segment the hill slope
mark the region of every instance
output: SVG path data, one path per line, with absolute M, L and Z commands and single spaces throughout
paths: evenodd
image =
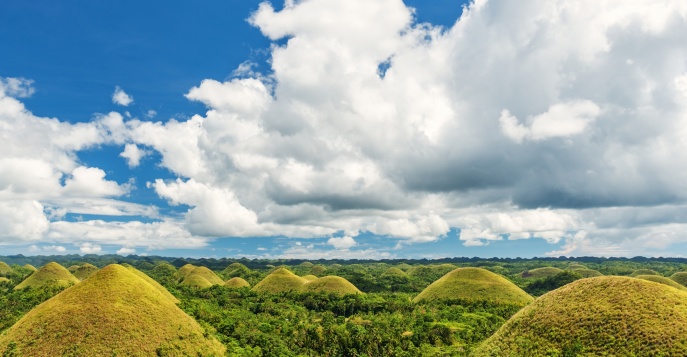
M 0 276 L 9 274 L 13 271 L 11 267 L 5 263 L 0 261 Z
M 98 268 L 92 264 L 86 263 L 75 270 L 73 273 L 74 276 L 81 281 L 87 278 L 98 270 Z
M 347 280 L 344 278 L 336 276 L 327 276 L 308 282 L 302 287 L 303 291 L 327 293 L 331 293 L 339 295 L 358 294 L 363 294 L 360 290 Z
M 164 287 L 155 280 L 151 278 L 147 275 L 134 267 L 128 264 L 123 264 L 124 267 L 147 282 L 157 290 L 169 299 L 175 303 L 181 302 Z
M 13 289 L 18 290 L 30 287 L 37 287 L 49 285 L 68 286 L 71 284 L 76 284 L 81 281 L 72 275 L 68 270 L 55 262 L 51 262 L 42 267 L 28 277 Z
M 276 293 L 287 291 L 300 291 L 304 285 L 309 281 L 298 276 L 285 268 L 277 268 L 270 274 L 252 288 L 253 291 Z
M 215 338 L 206 338 L 200 325 L 160 292 L 140 277 L 122 266 L 114 264 L 102 269 L 83 282 L 66 290 L 33 309 L 0 337 L 0 352 L 5 351 L 10 343 L 15 344 L 19 355 L 34 356 L 59 356 L 66 355 L 93 356 L 129 355 L 134 356 L 168 355 L 219 356 L 224 355 L 224 348 Z
M 225 282 L 224 286 L 231 288 L 251 287 L 250 286 L 250 284 L 245 280 L 239 277 L 235 277 L 230 279 Z
M 687 355 L 687 342 L 684 337 L 687 333 L 687 293 L 658 283 L 626 277 L 606 276 L 579 280 L 542 296 L 516 314 L 493 335 L 477 348 L 472 356 L 539 356 L 582 355 L 647 356 L 651 355 L 680 356 Z
M 458 268 L 448 273 L 427 287 L 417 296 L 412 301 L 419 302 L 426 300 L 463 299 L 477 301 L 490 301 L 498 303 L 524 305 L 533 300 L 533 298 L 514 284 L 505 278 L 488 270 L 479 268 Z
M 211 270 L 204 266 L 196 267 L 187 274 L 181 284 L 183 285 L 192 286 L 200 288 L 205 288 L 209 287 L 213 285 L 224 285 L 224 281 L 219 277 Z
M 539 268 L 528 270 L 521 273 L 521 278 L 531 278 L 536 279 L 550 277 L 563 272 L 563 270 L 559 268 L 553 267 L 542 267 Z
M 666 285 L 671 286 L 680 290 L 684 290 L 687 291 L 687 287 L 684 286 L 680 284 L 669 278 L 661 276 L 655 275 L 637 275 L 639 276 L 635 276 L 635 278 L 660 283 Z

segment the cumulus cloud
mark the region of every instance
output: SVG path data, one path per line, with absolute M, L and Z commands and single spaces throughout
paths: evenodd
M 98 245 L 88 242 L 86 242 L 80 245 L 80 252 L 84 254 L 96 254 L 102 252 L 102 249 L 100 245 Z
M 357 245 L 357 243 L 352 237 L 348 236 L 343 236 L 345 237 L 333 237 L 328 239 L 327 244 L 328 244 L 334 247 L 335 249 L 340 250 L 348 250 L 353 247 Z
M 119 105 L 124 106 L 129 106 L 132 102 L 133 104 L 133 97 L 126 93 L 123 89 L 118 86 L 116 86 L 114 92 L 112 96 L 112 102 Z
M 122 157 L 126 159 L 129 167 L 135 167 L 139 166 L 141 159 L 147 155 L 147 151 L 139 149 L 137 145 L 133 144 L 126 144 L 124 150 L 120 155 Z
M 136 250 L 132 248 L 124 247 L 123 247 L 116 251 L 116 254 L 121 255 L 128 255 L 135 254 L 136 252 Z

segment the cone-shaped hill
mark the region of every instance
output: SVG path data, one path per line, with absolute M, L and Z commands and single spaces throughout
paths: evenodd
M 0 261 L 0 276 L 8 275 L 9 274 L 13 271 L 11 267 L 5 263 Z
M 245 280 L 239 277 L 235 277 L 228 280 L 224 283 L 224 286 L 231 288 L 239 288 L 246 287 L 250 288 L 250 284 Z
M 534 299 L 524 291 L 505 278 L 499 275 L 482 268 L 469 268 L 458 268 L 448 273 L 427 287 L 417 296 L 412 301 L 419 302 L 426 300 L 438 300 L 457 299 L 475 301 L 489 301 L 502 304 L 525 305 Z
M 81 266 L 77 265 L 72 265 L 67 268 L 67 269 L 69 272 L 73 273 Z
M 197 267 L 191 264 L 186 264 L 177 270 L 176 275 L 179 280 L 183 280 L 188 274 L 196 268 Z
M 676 282 L 684 286 L 687 286 L 687 272 L 678 272 L 674 274 L 670 277 L 670 278 Z
M 73 273 L 74 276 L 81 281 L 82 281 L 87 278 L 98 270 L 98 268 L 91 264 L 87 263 L 78 267 Z
M 513 316 L 491 337 L 485 341 L 473 352 L 472 356 L 563 356 L 568 355 L 583 356 L 687 356 L 687 293 L 662 284 L 627 277 L 605 276 L 579 280 L 543 295 Z
M 200 266 L 195 268 L 187 274 L 181 284 L 200 288 L 205 288 L 209 287 L 213 285 L 224 285 L 224 281 L 220 278 L 211 270 L 204 266 Z
M 383 277 L 391 276 L 400 277 L 407 277 L 408 275 L 407 273 L 400 269 L 396 267 L 392 267 L 387 269 L 380 275 Z
M 653 270 L 649 269 L 636 269 L 638 270 L 634 270 L 630 275 L 630 276 L 635 277 L 641 275 L 655 275 L 659 276 L 661 275 L 657 272 Z
M 85 281 L 66 290 L 33 309 L 0 337 L 0 353 L 6 350 L 11 342 L 22 356 L 58 356 L 69 355 L 92 356 L 152 356 L 156 355 L 193 356 L 224 356 L 225 349 L 217 339 L 205 337 L 203 328 L 160 292 L 143 279 L 122 266 L 114 264 L 101 269 Z
M 521 273 L 521 278 L 528 278 L 537 279 L 549 277 L 563 272 L 563 270 L 559 268 L 553 267 L 542 267 L 534 269 L 528 270 Z
M 37 268 L 30 264 L 24 264 L 26 265 L 22 265 L 24 266 L 22 267 L 26 269 L 34 272 L 37 271 Z
M 241 277 L 248 276 L 250 273 L 250 269 L 240 263 L 236 262 L 231 264 L 221 272 L 221 276 L 222 275 L 228 278 L 233 277 Z
M 600 272 L 596 270 L 584 268 L 581 268 L 577 269 L 573 269 L 569 271 L 571 271 L 577 274 L 578 274 L 584 278 L 603 276 L 604 275 Z
M 179 303 L 180 301 L 165 288 L 155 280 L 151 278 L 146 274 L 140 271 L 134 267 L 128 264 L 121 264 L 126 268 L 133 273 L 143 279 L 169 299 L 175 303 Z
M 669 278 L 657 275 L 637 275 L 639 276 L 635 276 L 635 278 L 644 280 L 651 281 L 671 286 L 680 290 L 682 290 L 687 291 L 687 288 L 680 284 Z
M 288 291 L 300 291 L 302 287 L 309 281 L 296 275 L 284 267 L 276 269 L 251 289 L 260 292 L 278 293 Z
M 79 283 L 79 279 L 73 276 L 68 270 L 57 263 L 51 262 L 42 267 L 28 277 L 13 289 L 18 290 L 30 287 L 36 288 L 37 287 L 50 285 L 65 286 L 65 287 L 70 285 Z
M 313 292 L 330 293 L 336 294 L 342 296 L 352 294 L 363 294 L 360 290 L 347 280 L 344 278 L 336 276 L 326 276 L 309 282 L 302 287 L 303 291 Z
M 313 281 L 317 279 L 318 279 L 318 277 L 314 275 L 306 275 L 301 278 L 308 280 L 306 281 Z

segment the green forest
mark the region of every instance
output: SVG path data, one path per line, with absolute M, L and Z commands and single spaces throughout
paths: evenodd
M 273 356 L 467 356 L 684 355 L 687 350 L 687 259 L 625 258 L 470 259 L 357 261 L 345 260 L 310 260 L 192 259 L 104 255 L 42 257 L 0 256 L 0 351 L 3 356 L 35 355 L 42 353 L 63 355 L 84 356 L 100 354 L 177 356 L 182 355 Z M 173 340 L 146 332 L 150 324 L 170 326 Z M 107 342 L 121 328 L 138 352 L 127 351 L 126 341 Z M 181 334 L 174 325 L 188 314 L 190 330 Z M 129 303 L 136 308 L 126 309 L 109 312 L 110 304 L 118 308 Z M 89 321 L 90 305 L 99 317 Z M 120 318 L 126 326 L 114 326 Z M 75 315 L 74 321 L 64 317 Z

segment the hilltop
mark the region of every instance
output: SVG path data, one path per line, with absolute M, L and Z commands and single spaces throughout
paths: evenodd
M 239 277 L 235 277 L 228 280 L 224 283 L 224 286 L 231 288 L 235 288 L 250 287 L 250 284 L 245 280 Z
M 503 356 L 590 355 L 646 356 L 651 355 L 680 356 L 687 354 L 687 342 L 684 337 L 687 333 L 687 293 L 658 283 L 629 277 L 605 276 L 579 280 L 544 295 L 539 298 L 516 314 L 491 337 L 479 346 L 472 356 Z
M 30 287 L 37 287 L 49 285 L 67 286 L 81 282 L 75 277 L 65 268 L 55 262 L 51 262 L 42 267 L 28 277 L 14 288 L 16 291 Z
M 181 284 L 183 285 L 195 287 L 200 288 L 205 288 L 209 287 L 213 285 L 224 285 L 224 281 L 220 278 L 211 270 L 206 267 L 201 266 L 195 268 L 186 274 Z
M 0 352 L 9 353 L 8 347 L 19 355 L 40 356 L 84 355 L 89 356 L 131 355 L 139 356 L 164 355 L 223 356 L 225 348 L 214 338 L 205 336 L 205 332 L 199 324 L 180 309 L 169 299 L 142 278 L 122 266 L 114 264 L 100 270 L 84 281 L 64 291 L 30 311 L 0 337 Z
M 87 278 L 98 270 L 98 268 L 91 264 L 87 263 L 83 265 L 78 267 L 73 273 L 74 276 L 81 281 Z
M 287 291 L 300 291 L 304 285 L 309 281 L 298 276 L 285 268 L 281 267 L 276 269 L 257 284 L 253 288 L 254 291 L 276 293 Z
M 489 301 L 498 303 L 509 304 L 524 305 L 532 301 L 532 297 L 507 279 L 499 275 L 482 268 L 458 268 L 450 272 L 431 284 L 412 300 L 416 302 L 435 300 L 460 299 L 475 301 Z
M 5 275 L 11 274 L 13 270 L 10 266 L 5 263 L 1 261 L 0 262 L 0 276 Z
M 147 282 L 157 290 L 173 302 L 178 304 L 180 301 L 165 288 L 155 280 L 151 278 L 147 275 L 134 267 L 128 264 L 121 264 L 126 268 L 133 273 Z
M 542 267 L 534 269 L 528 270 L 521 273 L 521 278 L 528 278 L 537 279 L 549 277 L 563 272 L 563 270 L 559 268 L 553 267 Z
M 302 287 L 303 291 L 313 292 L 330 293 L 336 294 L 341 296 L 351 294 L 363 294 L 360 290 L 347 280 L 341 277 L 335 276 L 326 276 L 309 282 Z

